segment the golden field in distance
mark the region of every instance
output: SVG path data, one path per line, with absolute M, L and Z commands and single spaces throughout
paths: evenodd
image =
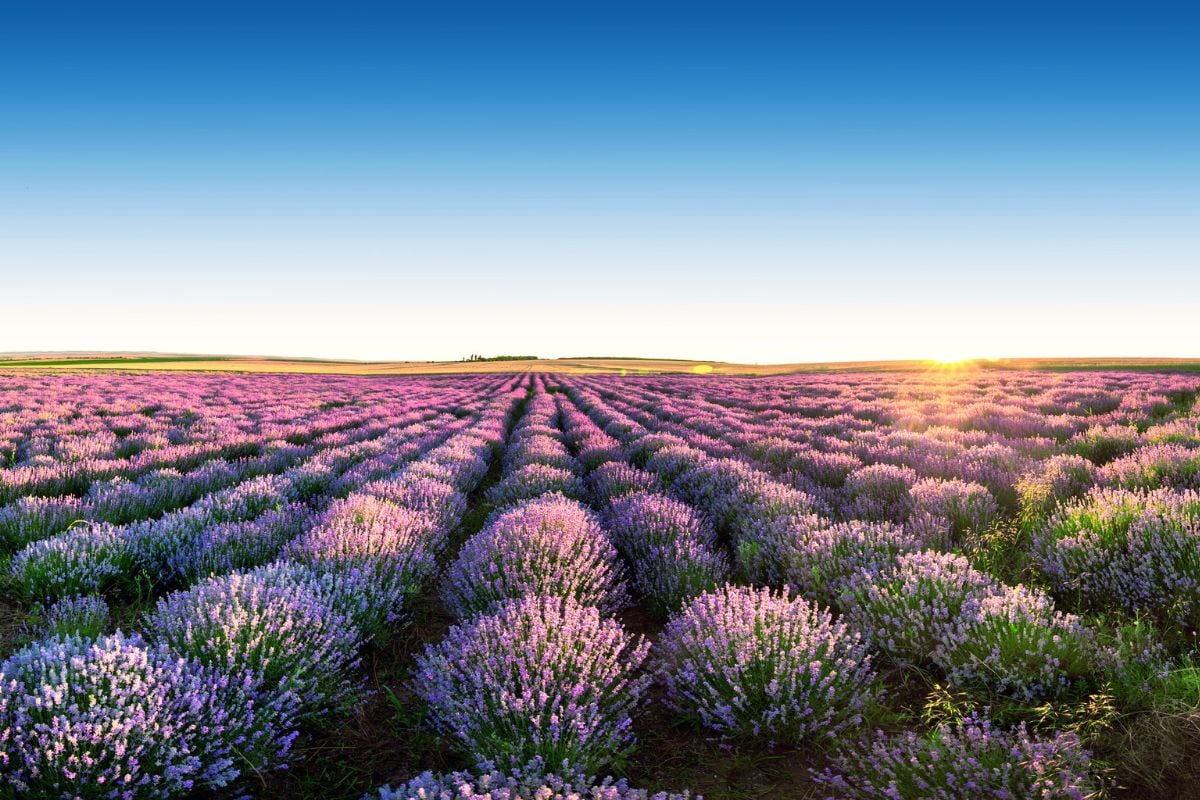
M 1040 358 L 976 359 L 948 362 L 931 360 L 831 362 L 760 364 L 694 360 L 625 358 L 619 357 L 538 359 L 494 361 L 398 361 L 382 362 L 241 356 L 222 356 L 145 353 L 81 353 L 23 354 L 0 355 L 0 370 L 78 370 L 179 371 L 372 375 L 416 375 L 537 372 L 567 374 L 622 374 L 779 375 L 812 372 L 832 372 L 998 369 L 1034 369 L 1057 370 L 1123 369 L 1200 371 L 1200 359 L 1162 358 Z

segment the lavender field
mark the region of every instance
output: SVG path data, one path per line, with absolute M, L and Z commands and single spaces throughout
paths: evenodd
M 931 370 L 766 377 L 483 374 L 417 377 L 198 374 L 0 373 L 0 798 L 286 797 L 397 800 L 654 800 L 762 798 L 1200 798 L 1200 662 L 1200 374 L 1125 371 Z

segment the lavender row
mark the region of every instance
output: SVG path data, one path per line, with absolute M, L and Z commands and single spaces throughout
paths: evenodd
M 476 760 L 489 762 L 508 772 L 536 762 L 546 771 L 577 778 L 613 761 L 633 747 L 632 713 L 642 704 L 649 679 L 639 671 L 649 645 L 606 616 L 629 603 L 622 566 L 598 516 L 579 501 L 587 498 L 583 464 L 571 454 L 563 440 L 559 406 L 536 378 L 523 415 L 514 428 L 503 459 L 503 476 L 487 495 L 497 508 L 480 532 L 466 542 L 444 579 L 443 600 L 462 622 L 420 656 L 413 688 L 428 706 L 430 722 Z M 384 796 L 407 790 L 383 789 Z
M 103 591 L 128 580 L 136 573 L 150 575 L 157 584 L 168 586 L 189 581 L 213 571 L 222 571 L 266 562 L 310 523 L 311 509 L 367 480 L 392 470 L 448 434 L 418 424 L 376 441 L 361 441 L 318 453 L 283 474 L 262 476 L 206 496 L 190 506 L 153 520 L 120 526 L 105 523 L 87 524 L 27 545 L 13 558 L 10 569 L 18 588 L 28 597 L 55 597 L 74 593 Z
M 478 384 L 439 398 L 428 385 L 401 399 L 377 386 L 301 384 L 308 391 L 292 392 L 292 386 L 274 379 L 251 382 L 230 378 L 221 382 L 205 376 L 159 376 L 139 387 L 140 381 L 132 376 L 118 397 L 90 390 L 92 386 L 76 387 L 73 376 L 22 376 L 23 381 L 42 383 L 36 389 L 25 386 L 17 406 L 6 413 L 7 465 L 0 472 L 0 503 L 25 495 L 82 496 L 93 482 L 120 478 L 132 480 L 147 472 L 167 468 L 187 471 L 212 458 L 236 459 L 260 455 L 266 442 L 301 445 L 374 421 L 385 424 L 439 400 L 458 408 L 469 402 Z M 84 388 L 78 396 L 70 395 L 71 388 Z M 0 386 L 13 379 L 0 376 Z
M 15 548 L 53 535 L 81 522 L 106 522 L 117 525 L 158 517 L 170 511 L 190 505 L 206 495 L 256 477 L 282 472 L 307 460 L 310 474 L 321 464 L 352 445 L 375 439 L 385 440 L 403 430 L 410 437 L 420 436 L 423 426 L 443 424 L 454 417 L 440 417 L 436 411 L 413 413 L 387 422 L 378 421 L 325 436 L 304 446 L 276 442 L 267 445 L 263 453 L 255 458 L 229 462 L 222 459 L 210 460 L 185 473 L 174 470 L 156 470 L 142 475 L 135 480 L 117 479 L 92 483 L 85 496 L 36 497 L 26 496 L 0 509 L 0 542 Z

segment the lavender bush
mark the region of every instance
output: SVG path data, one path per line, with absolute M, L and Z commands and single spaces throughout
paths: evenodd
M 818 519 L 814 526 L 797 531 L 785 545 L 781 557 L 786 584 L 794 591 L 811 600 L 832 606 L 837 603 L 844 588 L 853 577 L 862 572 L 874 574 L 892 564 L 899 555 L 919 550 L 919 541 L 901 527 L 888 523 L 874 523 L 855 521 L 830 525 Z
M 362 493 L 378 497 L 402 507 L 428 515 L 442 534 L 448 533 L 458 526 L 467 511 L 466 497 L 451 484 L 425 477 L 404 475 L 397 479 L 372 482 L 362 487 Z
M 1134 451 L 1140 444 L 1140 436 L 1136 427 L 1125 425 L 1097 425 L 1075 435 L 1071 441 L 1072 451 L 1098 465 L 1104 465 L 1115 459 Z
M 430 471 L 421 471 L 426 468 L 440 467 L 444 470 L 443 477 L 438 478 L 452 485 L 462 492 L 471 492 L 488 472 L 492 448 L 489 442 L 464 434 L 461 436 L 452 438 L 430 452 L 424 460 L 416 462 L 405 470 L 405 476 L 415 476 L 423 474 L 430 477 L 437 477 Z
M 1097 610 L 1145 611 L 1164 619 L 1189 624 L 1200 621 L 1200 493 L 1163 490 L 1136 492 L 1120 490 L 1097 490 L 1061 509 L 1033 536 L 1032 555 L 1057 592 L 1085 607 Z
M 602 432 L 598 431 L 579 441 L 576 456 L 578 461 L 586 471 L 591 471 L 606 463 L 623 462 L 623 453 L 620 443 L 612 437 Z
M 103 638 L 55 637 L 24 647 L 0 665 L 0 783 L 23 798 L 168 798 L 190 793 L 193 789 L 225 787 L 242 773 L 265 769 L 283 762 L 293 739 L 294 698 L 286 692 L 264 694 L 260 678 L 250 673 L 218 671 L 172 655 L 119 633 Z
M 1146 428 L 1142 438 L 1148 444 L 1177 444 L 1192 448 L 1200 448 L 1200 416 L 1194 415 L 1176 419 Z
M 408 592 L 407 588 L 386 581 L 380 582 L 372 571 L 332 562 L 305 563 L 289 559 L 282 559 L 252 570 L 249 574 L 268 583 L 284 587 L 293 587 L 296 591 L 315 595 L 336 614 L 346 620 L 349 626 L 360 634 L 363 640 L 385 639 L 403 619 Z
M 920 537 L 927 546 L 948 550 L 959 544 L 967 532 L 982 533 L 998 519 L 999 509 L 990 492 L 983 485 L 957 480 L 945 480 L 929 478 L 918 480 L 909 491 L 911 509 L 908 524 L 910 530 L 920 531 Z
M 617 553 L 595 514 L 573 500 L 554 494 L 522 503 L 493 517 L 484 529 L 467 541 L 446 574 L 442 594 L 444 601 L 460 619 L 495 610 L 504 601 L 529 595 L 568 597 L 610 613 L 629 602 Z
M 587 495 L 586 483 L 572 471 L 542 464 L 532 464 L 520 468 L 508 475 L 488 490 L 487 498 L 496 508 L 505 508 L 546 494 L 557 493 L 575 500 L 585 500 Z
M 1051 514 L 1058 506 L 1087 492 L 1098 480 L 1099 472 L 1092 462 L 1078 455 L 1063 454 L 1051 457 L 1040 464 L 1036 470 L 1022 477 L 1017 484 L 1022 514 L 1025 519 L 1037 519 Z
M 916 471 L 910 468 L 891 464 L 873 464 L 857 469 L 848 475 L 845 484 L 850 500 L 850 512 L 853 516 L 868 520 L 902 523 L 906 520 L 912 508 L 911 488 L 919 481 Z
M 162 554 L 159 578 L 166 584 L 188 585 L 206 576 L 255 567 L 273 560 L 311 521 L 311 513 L 304 505 L 288 504 L 278 508 L 269 509 L 254 519 L 214 523 L 191 531 L 177 539 L 175 548 Z
M 379 788 L 375 793 L 364 796 L 361 800 L 704 800 L 700 795 L 694 797 L 687 792 L 677 794 L 664 792 L 650 793 L 644 790 L 629 788 L 626 782 L 607 778 L 600 782 L 581 776 L 563 778 L 545 772 L 544 764 L 535 761 L 518 772 L 510 775 L 502 774 L 485 764 L 478 775 L 462 772 L 439 776 L 430 771 L 394 788 L 388 785 Z
M 1110 462 L 1100 469 L 1099 479 L 1102 484 L 1125 489 L 1155 489 L 1164 487 L 1182 490 L 1189 489 L 1200 489 L 1200 450 L 1174 443 L 1165 443 L 1142 447 L 1127 455 Z
M 229 489 L 206 496 L 192 506 L 191 510 L 205 514 L 212 522 L 228 522 L 252 519 L 271 509 L 278 509 L 297 499 L 296 490 L 289 480 L 283 476 L 270 475 L 252 478 Z
M 675 482 L 692 470 L 702 466 L 708 459 L 704 452 L 688 445 L 682 440 L 675 438 L 669 439 L 646 436 L 636 442 L 629 450 L 631 461 L 657 476 L 665 488 L 672 488 Z M 644 454 L 646 458 L 638 458 Z
M 124 529 L 104 523 L 76 527 L 59 535 L 30 543 L 13 557 L 9 568 L 16 587 L 28 598 L 54 598 L 77 594 L 98 593 L 108 588 L 130 571 L 132 555 Z
M 833 738 L 859 723 L 875 695 L 871 658 L 859 634 L 832 620 L 830 613 L 807 601 L 765 589 L 729 586 L 697 598 L 665 627 L 658 655 L 658 673 L 666 689 L 667 701 L 678 711 L 727 736 L 752 736 L 782 742 Z
M 314 590 L 296 584 L 290 576 L 261 571 L 212 577 L 188 590 L 176 592 L 160 600 L 144 622 L 151 637 L 178 654 L 224 670 L 251 670 L 261 674 L 266 684 L 296 694 L 305 713 L 320 714 L 353 706 L 362 694 L 358 652 L 363 634 Z
M 37 634 L 42 638 L 76 636 L 86 639 L 96 639 L 108 629 L 110 614 L 109 606 L 102 597 L 93 595 L 70 596 L 59 600 L 38 614 Z
M 1057 611 L 1049 597 L 1039 591 L 1020 585 L 1005 588 L 980 600 L 977 614 L 962 617 L 958 630 L 936 652 L 937 660 L 954 686 L 979 686 L 995 693 L 1025 702 L 1062 695 L 1077 682 L 1094 675 L 1101 665 L 1095 633 L 1077 617 Z
M 879 731 L 869 740 L 849 744 L 834 758 L 834 766 L 812 776 L 826 790 L 831 800 L 875 800 L 882 797 L 897 800 L 973 800 L 984 797 L 1012 800 L 1087 800 L 1101 795 L 1102 783 L 1092 774 L 1090 753 L 1082 748 L 1076 735 L 1063 733 L 1044 739 L 1030 734 L 1023 725 L 1009 732 L 994 727 L 991 722 L 973 714 L 956 724 L 944 724 L 925 737 L 910 731 L 889 737 Z
M 89 508 L 79 498 L 71 497 L 58 498 L 34 497 L 20 497 L 11 504 L 0 507 L 0 552 L 12 552 L 34 542 L 64 531 L 74 523 L 88 519 Z
M 707 460 L 702 464 L 683 473 L 671 483 L 672 492 L 704 512 L 719 529 L 727 530 L 737 542 L 751 530 L 772 521 L 784 521 L 809 515 L 813 510 L 811 498 L 799 491 L 771 479 L 763 473 L 742 462 L 727 458 Z
M 552 435 L 539 433 L 538 434 L 520 437 L 511 443 L 503 461 L 505 473 L 510 473 L 531 464 L 540 464 L 580 473 L 582 468 L 579 462 L 570 455 L 564 444 Z
M 876 572 L 862 572 L 851 580 L 839 599 L 849 626 L 862 632 L 869 645 L 903 663 L 930 664 L 940 649 L 951 645 L 964 619 L 977 617 L 983 600 L 998 590 L 992 579 L 972 568 L 967 560 L 960 556 L 924 551 L 899 555 L 894 563 Z
M 508 602 L 495 613 L 453 628 L 440 644 L 428 646 L 419 660 L 414 689 L 427 702 L 432 723 L 476 759 L 494 761 L 503 768 L 518 769 L 536 757 L 565 774 L 593 771 L 628 752 L 635 744 L 631 715 L 640 703 L 649 678 L 637 675 L 649 645 L 626 633 L 618 622 L 604 619 L 597 609 L 564 598 L 528 597 Z
M 320 568 L 324 572 L 358 572 L 371 584 L 370 594 L 380 599 L 378 613 L 373 616 L 365 632 L 371 635 L 381 633 L 383 625 L 394 619 L 405 599 L 416 594 L 437 568 L 437 555 L 442 549 L 442 539 L 432 519 L 425 514 L 365 495 L 353 495 L 332 505 L 318 524 L 293 543 L 288 550 L 289 556 L 298 562 Z
M 636 492 L 657 492 L 661 490 L 661 484 L 654 474 L 617 460 L 600 465 L 588 475 L 588 483 L 592 500 L 599 507 L 610 501 L 622 496 Z
M 616 547 L 632 566 L 632 585 L 653 614 L 664 618 L 698 595 L 716 588 L 727 580 L 730 570 L 727 559 L 719 552 L 715 533 L 703 518 L 689 506 L 659 494 L 637 493 L 623 496 L 612 503 L 605 516 L 606 527 Z
M 763 473 L 742 462 L 727 458 L 715 459 L 694 459 L 688 454 L 683 467 L 670 482 L 671 493 L 681 498 L 701 511 L 718 529 L 727 533 L 734 547 L 742 577 L 751 582 L 777 583 L 781 578 L 784 554 L 796 531 L 814 527 L 821 521 L 813 512 L 813 499 L 804 493 L 771 479 Z M 663 473 L 663 461 L 675 448 L 663 448 L 652 457 L 647 466 Z

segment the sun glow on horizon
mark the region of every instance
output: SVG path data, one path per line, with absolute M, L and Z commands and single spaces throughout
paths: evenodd
M 953 370 L 964 369 L 975 366 L 980 359 L 964 356 L 945 356 L 929 359 L 928 364 L 936 369 Z

